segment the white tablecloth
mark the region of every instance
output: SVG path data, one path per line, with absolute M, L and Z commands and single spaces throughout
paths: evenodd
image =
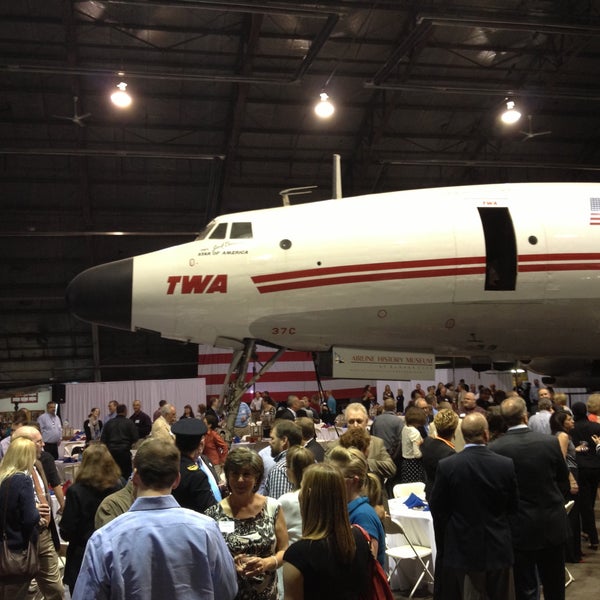
M 55 461 L 56 466 L 60 476 L 62 482 L 65 482 L 69 480 L 73 482 L 77 471 L 80 467 L 82 463 L 76 462 L 71 462 L 67 463 L 62 461 Z
M 62 448 L 63 455 L 66 459 L 72 456 L 72 453 L 75 448 L 85 448 L 85 437 L 84 439 L 75 441 L 63 441 L 59 447 L 59 452 Z
M 391 517 L 400 522 L 411 542 L 416 545 L 431 547 L 432 551 L 432 556 L 429 568 L 433 574 L 436 552 L 434 530 L 431 512 L 407 508 L 402 499 L 389 499 L 389 512 Z M 410 589 L 416 581 L 420 572 L 420 565 L 414 564 L 414 569 L 404 565 L 398 568 L 391 582 L 392 589 Z M 401 534 L 387 534 L 387 547 L 403 545 L 407 542 Z M 417 563 L 416 558 L 413 562 Z
M 328 427 L 324 427 L 320 425 L 316 425 L 315 428 L 316 438 L 318 442 L 322 442 L 331 441 L 337 440 L 346 430 L 341 428 L 332 426 Z

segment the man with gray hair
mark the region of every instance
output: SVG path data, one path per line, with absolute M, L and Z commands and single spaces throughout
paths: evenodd
M 540 433 L 551 434 L 550 422 L 550 418 L 552 414 L 552 402 L 549 396 L 541 396 L 542 392 L 548 390 L 540 390 L 540 397 L 538 403 L 538 412 L 529 417 L 528 424 L 532 430 Z
M 539 581 L 543 586 L 545 600 L 565 600 L 565 570 L 564 547 L 567 537 L 567 521 L 564 506 L 564 495 L 569 489 L 568 470 L 556 437 L 532 431 L 529 427 L 526 403 L 521 397 L 510 397 L 502 402 L 500 410 L 509 431 L 490 445 L 492 451 L 512 459 L 515 466 L 520 497 L 517 514 L 510 518 L 515 557 L 514 570 L 516 600 L 537 600 L 539 596 Z
M 288 420 L 295 421 L 297 412 L 302 406 L 300 399 L 297 395 L 292 394 L 288 396 L 285 406 L 280 406 L 277 410 L 275 417 L 277 419 L 283 419 Z
M 379 476 L 383 483 L 384 479 L 395 476 L 396 471 L 396 465 L 389 454 L 385 447 L 384 441 L 379 437 L 371 434 L 369 449 L 368 459 L 369 470 Z M 361 428 L 367 431 L 368 421 L 368 415 L 366 410 L 362 403 L 355 402 L 348 405 L 345 411 L 346 420 L 348 428 Z
M 175 422 L 177 414 L 176 409 L 173 405 L 166 403 L 160 409 L 160 415 L 154 422 L 152 426 L 151 435 L 153 437 L 174 443 L 174 435 L 171 431 L 171 425 Z

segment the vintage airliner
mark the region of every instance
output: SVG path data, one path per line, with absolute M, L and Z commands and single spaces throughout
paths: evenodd
M 71 312 L 85 321 L 128 330 L 153 330 L 168 338 L 248 351 L 255 342 L 281 349 L 328 351 L 335 346 L 426 352 L 439 357 L 465 357 L 479 370 L 520 360 L 540 374 L 571 377 L 569 383 L 589 381 L 600 371 L 600 183 L 526 183 L 426 189 L 343 198 L 219 216 L 192 242 L 92 268 L 75 277 L 66 293 Z

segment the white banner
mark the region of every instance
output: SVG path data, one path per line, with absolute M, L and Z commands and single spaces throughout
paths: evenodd
M 435 376 L 435 358 L 433 354 L 406 352 L 398 352 L 339 347 L 333 347 L 333 376 L 343 378 L 402 380 L 433 380 Z

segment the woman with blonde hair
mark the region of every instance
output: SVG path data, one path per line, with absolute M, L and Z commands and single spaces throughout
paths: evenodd
M 588 416 L 588 420 L 594 422 L 600 422 L 600 394 L 595 393 L 589 396 L 587 404 Z
M 385 566 L 385 534 L 381 520 L 369 500 L 369 486 L 371 482 L 369 476 L 367 459 L 361 451 L 355 448 L 344 448 L 340 446 L 334 446 L 327 455 L 326 461 L 338 467 L 341 471 L 345 481 L 347 496 L 347 507 L 350 523 L 360 525 L 371 536 L 371 551 L 383 567 Z
M 327 462 L 310 465 L 304 472 L 300 494 L 300 504 L 302 519 L 302 538 L 290 546 L 285 553 L 283 570 L 285 594 L 285 600 L 357 600 L 364 597 L 369 589 L 369 548 L 365 537 L 358 529 L 351 527 L 345 505 L 347 500 L 344 479 L 339 469 Z
M 75 478 L 75 483 L 69 487 L 67 491 L 64 511 L 59 526 L 61 537 L 68 542 L 64 575 L 64 583 L 73 591 L 78 576 L 87 542 L 95 529 L 94 520 L 97 509 L 104 498 L 110 494 L 122 488 L 124 483 L 121 477 L 121 471 L 117 464 L 104 444 L 90 444 L 83 452 L 81 466 Z
M 36 444 L 27 438 L 21 437 L 14 440 L 10 443 L 0 465 L 0 539 L 6 537 L 8 548 L 13 551 L 22 551 L 27 549 L 31 540 L 35 542 L 38 534 L 36 525 L 45 525 L 46 521 L 41 516 L 36 505 L 31 475 L 36 458 Z M 14 582 L 0 578 L 0 600 L 19 600 L 26 597 L 28 591 L 30 580 Z M 47 519 L 49 514 L 47 504 L 45 514 Z

